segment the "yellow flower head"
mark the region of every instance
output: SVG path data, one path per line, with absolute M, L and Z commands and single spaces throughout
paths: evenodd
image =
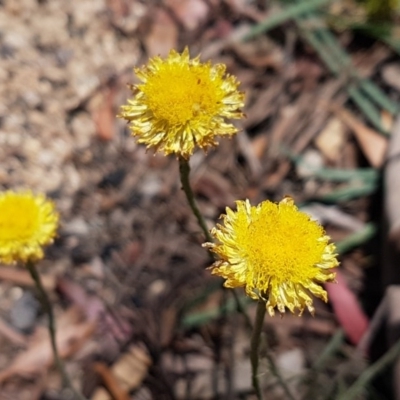
M 235 77 L 225 73 L 226 67 L 222 64 L 201 63 L 198 57 L 190 59 L 187 47 L 181 55 L 172 49 L 166 59 L 155 57 L 149 60 L 148 65 L 133 69 L 142 83 L 131 88 L 135 98 L 128 100 L 128 105 L 122 106 L 120 117 L 130 122 L 130 126 L 133 136 L 138 137 L 138 142 L 162 151 L 167 155 L 173 153 L 188 159 L 193 152 L 196 145 L 203 149 L 217 145 L 215 138 L 218 134 L 231 136 L 237 132 L 237 128 L 224 120 L 241 118 L 243 115 L 240 109 L 244 104 L 244 94 L 237 90 L 239 84 Z
M 212 273 L 226 279 L 224 285 L 229 288 L 244 287 L 247 295 L 254 299 L 261 299 L 265 301 L 268 312 L 272 317 L 275 307 L 283 314 L 286 306 L 293 314 L 297 308 L 301 316 L 305 308 L 314 313 L 312 294 L 327 301 L 327 292 L 318 284 L 335 280 L 335 274 L 329 269 L 338 266 L 334 244 L 328 244 L 329 238 L 322 227 L 306 214 L 298 210 L 292 199 L 287 197 L 277 204 L 266 200 L 257 206 L 251 206 L 249 201 L 237 201 L 237 212 L 227 208 L 223 217 L 224 226 L 218 224 L 211 233 L 221 244 L 205 243 L 204 245 L 221 258 L 211 266 Z
M 42 247 L 52 242 L 57 230 L 59 218 L 52 202 L 48 200 L 42 195 L 34 195 L 30 192 L 23 192 L 19 193 L 8 191 L 0 194 L 0 262 L 8 264 L 14 263 L 18 261 L 27 262 L 42 259 L 44 255 Z

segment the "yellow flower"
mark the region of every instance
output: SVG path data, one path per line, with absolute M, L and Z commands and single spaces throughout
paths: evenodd
M 8 264 L 14 263 L 18 261 L 27 262 L 42 259 L 44 255 L 42 247 L 52 242 L 57 230 L 59 218 L 52 202 L 48 200 L 42 195 L 34 195 L 28 191 L 19 193 L 9 191 L 0 193 L 0 262 Z
M 192 154 L 196 145 L 205 150 L 211 146 L 217 146 L 216 135 L 225 135 L 230 136 L 236 133 L 238 129 L 224 120 L 229 119 L 236 119 L 244 117 L 240 109 L 244 104 L 244 94 L 237 90 L 239 83 L 234 76 L 227 74 L 225 65 L 221 64 L 201 63 L 198 57 L 190 59 L 187 47 L 181 55 L 172 49 L 166 59 L 155 57 L 149 60 L 148 65 L 133 69 L 142 83 L 132 87 L 134 98 L 129 100 L 127 105 L 122 106 L 120 117 L 130 122 L 130 126 L 133 136 L 138 137 L 138 142 L 146 144 L 148 148 L 153 147 L 157 150 L 163 151 L 165 155 L 174 154 L 187 158 Z
M 224 285 L 229 288 L 244 287 L 247 295 L 254 299 L 265 300 L 268 313 L 273 316 L 275 307 L 283 314 L 286 306 L 293 314 L 297 308 L 301 316 L 305 308 L 314 313 L 312 294 L 327 302 L 327 292 L 318 284 L 335 280 L 335 274 L 329 269 L 338 266 L 334 244 L 328 244 L 330 238 L 325 233 L 323 228 L 306 214 L 298 210 L 292 199 L 287 197 L 277 204 L 265 200 L 257 206 L 251 206 L 249 201 L 237 201 L 237 212 L 227 208 L 223 217 L 224 226 L 218 224 L 211 233 L 221 244 L 207 243 L 203 244 L 220 257 L 211 267 L 212 273 L 226 279 Z

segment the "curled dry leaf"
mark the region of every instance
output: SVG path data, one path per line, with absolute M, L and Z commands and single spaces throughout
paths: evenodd
M 180 21 L 185 27 L 186 29 L 193 30 L 197 28 L 206 18 L 209 10 L 209 8 L 206 1 L 200 0 L 167 0 L 166 3 Z
M 105 305 L 100 298 L 94 295 L 89 295 L 81 285 L 66 278 L 61 278 L 58 283 L 58 290 L 64 295 L 85 314 L 86 318 L 90 321 L 97 322 L 101 319 L 107 329 L 108 333 L 118 340 L 125 341 L 131 335 L 131 328 L 125 321 L 121 319 L 118 313 L 112 313 Z
M 0 383 L 16 375 L 20 376 L 29 377 L 40 373 L 53 364 L 53 357 L 48 330 L 44 327 L 39 327 L 31 339 L 27 349 L 18 355 L 7 368 L 0 372 Z M 81 312 L 76 307 L 72 307 L 61 315 L 56 321 L 57 327 L 57 334 L 56 338 L 59 352 L 61 357 L 65 358 L 69 357 L 79 350 L 95 329 L 95 323 L 84 319 Z
M 101 376 L 105 385 L 114 396 L 115 399 L 125 400 L 124 393 L 128 393 L 132 390 L 138 388 L 146 376 L 151 362 L 150 358 L 146 351 L 141 346 L 131 346 L 126 353 L 122 354 L 120 358 L 114 364 L 110 370 L 103 365 L 97 365 L 96 370 Z M 98 388 L 92 397 L 92 400 L 111 400 L 112 398 L 103 388 Z M 119 397 L 115 396 L 117 392 L 121 396 Z
M 325 286 L 327 291 L 328 291 L 330 303 L 332 304 L 335 314 L 340 324 L 343 328 L 350 341 L 354 344 L 358 344 L 368 327 L 368 319 L 361 307 L 355 295 L 348 287 L 345 279 L 340 271 L 337 271 L 336 279 L 337 283 L 327 283 Z
M 358 120 L 355 115 L 342 107 L 336 106 L 331 107 L 337 115 L 354 133 L 365 156 L 373 167 L 378 168 L 383 166 L 388 145 L 388 140 L 383 136 L 374 130 L 368 127 Z
M 320 132 L 318 136 L 315 140 L 315 143 L 318 148 L 329 161 L 333 162 L 337 162 L 339 158 L 341 152 L 344 145 L 345 135 L 345 128 L 343 123 L 337 117 L 331 117 L 328 121 L 324 129 Z
M 3 319 L 0 319 L 0 336 L 2 336 L 6 338 L 12 343 L 18 346 L 25 347 L 26 347 L 27 343 L 27 337 L 24 335 L 20 333 L 10 326 L 3 321 Z
M 153 22 L 151 30 L 148 36 L 144 40 L 144 41 L 148 57 L 159 56 L 164 57 L 168 55 L 169 51 L 177 47 L 178 31 L 176 24 L 165 10 L 157 9 L 153 17 Z
M 34 283 L 32 278 L 29 273 L 26 269 L 19 269 L 7 267 L 0 267 L 0 280 L 4 280 L 12 283 L 16 285 L 22 286 L 33 287 Z M 56 283 L 56 277 L 48 275 L 41 275 L 41 279 L 44 287 L 47 291 L 53 291 L 55 287 Z
M 105 363 L 101 362 L 94 363 L 94 370 L 101 378 L 105 387 L 106 387 L 108 391 L 111 395 L 114 400 L 128 400 L 130 399 L 129 395 L 126 390 L 122 388 L 119 382 L 111 371 Z M 97 398 L 110 398 L 105 392 L 101 391 L 101 395 L 99 394 L 96 395 Z
M 91 102 L 92 115 L 96 128 L 97 135 L 100 139 L 105 141 L 109 141 L 113 139 L 115 135 L 115 119 L 114 100 L 116 93 L 115 88 L 107 88 L 95 96 Z

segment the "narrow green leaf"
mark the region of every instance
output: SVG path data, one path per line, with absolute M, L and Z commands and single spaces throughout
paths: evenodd
M 287 7 L 280 12 L 272 15 L 262 22 L 254 26 L 249 33 L 244 36 L 243 39 L 245 41 L 251 39 L 276 27 L 290 19 L 302 14 L 308 12 L 317 8 L 325 5 L 331 2 L 333 0 L 308 0 L 292 6 Z
M 350 235 L 346 238 L 336 243 L 336 248 L 339 254 L 343 254 L 363 244 L 372 238 L 376 234 L 377 230 L 375 224 L 369 223 L 360 231 Z

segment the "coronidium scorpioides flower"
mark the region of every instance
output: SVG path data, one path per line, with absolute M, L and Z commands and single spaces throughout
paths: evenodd
M 300 316 L 306 307 L 313 315 L 314 309 L 311 294 L 327 301 L 327 293 L 319 284 L 326 282 L 334 281 L 335 275 L 330 269 L 338 265 L 334 244 L 329 244 L 329 239 L 321 225 L 314 221 L 306 214 L 298 210 L 291 198 L 287 197 L 277 204 L 266 200 L 257 206 L 251 206 L 249 201 L 237 201 L 237 212 L 226 207 L 226 215 L 222 216 L 224 226 L 218 224 L 210 233 L 218 240 L 220 244 L 208 243 L 203 244 L 220 257 L 212 266 L 212 273 L 226 279 L 224 286 L 229 288 L 244 287 L 247 295 L 254 299 L 265 301 L 268 313 L 273 316 L 276 308 L 283 314 L 286 306 L 293 313 L 298 310 Z
M 59 218 L 58 214 L 55 210 L 54 204 L 43 195 L 34 195 L 29 191 L 19 192 L 8 191 L 0 193 L 0 262 L 7 264 L 11 264 L 19 261 L 23 262 L 40 260 L 44 257 L 43 246 L 52 243 L 54 237 L 58 226 Z
M 237 90 L 239 83 L 235 77 L 227 74 L 225 65 L 221 64 L 201 63 L 198 57 L 191 59 L 187 48 L 180 54 L 172 49 L 166 59 L 155 57 L 150 59 L 147 66 L 133 69 L 142 83 L 131 87 L 134 97 L 128 100 L 128 104 L 121 107 L 121 113 L 117 116 L 129 120 L 131 133 L 138 138 L 138 142 L 162 151 L 166 154 L 175 154 L 187 159 L 193 152 L 196 146 L 205 150 L 210 147 L 217 145 L 216 136 L 231 136 L 239 131 L 236 127 L 226 121 L 226 119 L 237 119 L 244 116 L 240 109 L 244 104 L 244 94 Z

